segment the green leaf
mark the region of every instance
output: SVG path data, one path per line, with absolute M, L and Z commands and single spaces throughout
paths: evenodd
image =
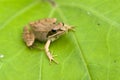
M 120 37 L 120 9 L 119 0 L 73 0 L 56 0 L 54 4 L 51 0 L 42 1 L 38 0 L 1 0 L 0 3 L 0 80 L 120 80 L 119 74 L 120 74 Z M 60 21 L 70 25 L 75 26 L 75 32 L 71 32 L 63 36 L 51 44 L 50 49 L 52 53 L 58 55 L 55 59 L 60 62 L 58 64 L 53 63 L 51 65 L 44 51 L 40 51 L 36 49 L 30 49 L 23 43 L 22 37 L 23 27 L 29 23 L 29 22 L 44 18 L 49 18 L 56 17 Z M 45 44 L 39 44 L 43 48 Z

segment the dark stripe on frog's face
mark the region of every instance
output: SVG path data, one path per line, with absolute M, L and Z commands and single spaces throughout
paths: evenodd
M 48 32 L 47 37 L 51 36 L 52 35 L 57 33 L 57 30 L 52 29 L 52 30 Z
M 60 22 L 60 23 L 54 25 L 54 27 L 48 32 L 47 37 L 51 36 L 56 37 L 54 36 L 59 36 L 60 34 L 59 33 L 63 34 L 61 33 L 64 33 L 64 28 L 63 30 L 64 26 L 64 23 Z M 53 26 L 53 25 L 52 24 L 52 26 Z M 63 28 L 62 29 L 62 27 L 63 27 Z

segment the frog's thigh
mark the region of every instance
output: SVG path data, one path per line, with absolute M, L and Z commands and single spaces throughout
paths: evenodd
M 24 30 L 23 37 L 24 41 L 28 47 L 32 46 L 35 40 L 35 37 L 32 31 L 29 30 L 27 26 L 23 28 L 25 29 Z

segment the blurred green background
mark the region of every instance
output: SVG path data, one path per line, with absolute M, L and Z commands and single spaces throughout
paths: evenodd
M 120 0 L 53 0 L 16 0 L 0 0 L 0 80 L 120 80 L 120 38 Z M 50 64 L 48 59 L 46 56 L 44 51 L 40 51 L 36 49 L 31 49 L 27 48 L 22 39 L 23 27 L 32 21 L 45 18 L 51 18 L 53 17 L 57 18 L 59 22 L 60 21 L 70 25 L 75 26 L 75 32 L 71 32 L 63 36 L 51 44 L 50 49 L 52 53 L 58 55 L 55 59 L 60 63 L 58 64 L 54 63 Z M 45 45 L 40 43 L 38 46 L 42 47 Z

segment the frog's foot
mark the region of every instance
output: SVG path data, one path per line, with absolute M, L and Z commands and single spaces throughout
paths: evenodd
M 50 53 L 49 48 L 51 40 L 48 40 L 45 45 L 45 50 L 46 54 L 50 61 L 51 63 L 53 61 L 58 64 L 58 63 L 54 58 L 56 55 L 55 56 Z
M 47 54 L 47 57 L 49 58 L 50 64 L 53 60 L 57 65 L 59 63 L 53 58 L 57 55 L 52 55 L 49 51 L 45 53 Z

